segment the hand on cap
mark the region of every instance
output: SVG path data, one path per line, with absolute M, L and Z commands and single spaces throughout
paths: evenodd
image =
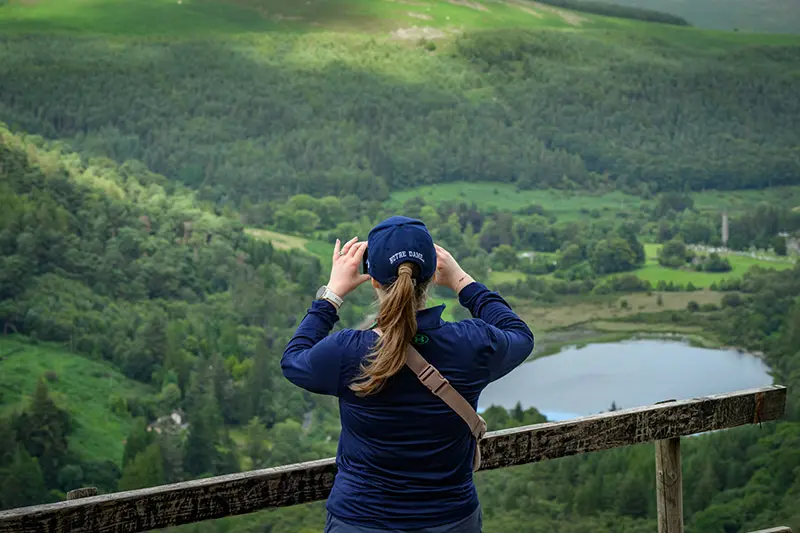
M 367 274 L 360 274 L 359 269 L 365 251 L 367 247 L 367 241 L 358 242 L 358 238 L 355 237 L 348 241 L 343 246 L 338 238 L 336 241 L 332 258 L 333 262 L 330 277 L 327 287 L 341 298 L 343 298 L 361 284 L 369 280 L 370 276 Z
M 465 287 L 475 280 L 461 268 L 449 252 L 440 246 L 435 244 L 437 256 L 437 266 L 434 281 L 436 284 L 450 288 L 458 293 Z

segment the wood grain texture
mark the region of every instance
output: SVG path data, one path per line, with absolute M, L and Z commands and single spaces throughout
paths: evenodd
M 489 433 L 481 442 L 481 470 L 507 467 L 647 442 L 661 440 L 777 419 L 784 414 L 787 389 L 779 385 L 760 388 L 605 413 L 572 420 L 516 428 Z
M 281 467 L 198 480 L 132 491 L 116 493 L 8 511 L 0 513 L 0 533 L 39 533 L 138 532 L 248 513 L 271 507 L 281 507 L 325 499 L 330 491 L 335 473 L 333 458 Z
M 680 449 L 680 437 L 655 442 L 656 464 L 657 516 L 658 526 L 658 533 L 683 533 L 682 475 Z
M 132 533 L 253 512 L 264 509 L 287 506 L 326 499 L 332 486 L 336 470 L 333 458 L 281 467 L 224 476 L 0 512 L 0 533 Z M 511 466 L 652 441 L 668 439 L 713 430 L 778 419 L 785 411 L 786 387 L 772 386 L 757 389 L 613 412 L 562 422 L 534 425 L 489 433 L 481 442 L 482 470 Z
M 84 488 L 81 488 L 69 491 L 66 495 L 66 500 L 72 500 L 79 499 L 89 497 L 96 496 L 98 492 L 97 488 L 93 487 L 88 487 Z

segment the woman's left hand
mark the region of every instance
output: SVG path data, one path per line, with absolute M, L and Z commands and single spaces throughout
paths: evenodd
M 336 242 L 332 258 L 333 262 L 329 281 L 327 285 L 329 289 L 340 297 L 343 298 L 361 284 L 372 278 L 367 274 L 359 274 L 359 268 L 364 254 L 367 247 L 367 241 L 358 242 L 358 238 L 356 236 L 342 246 L 338 238 Z

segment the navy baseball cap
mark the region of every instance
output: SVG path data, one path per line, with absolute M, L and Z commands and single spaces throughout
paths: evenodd
M 405 262 L 412 262 L 419 266 L 420 274 L 416 281 L 425 282 L 432 278 L 436 269 L 436 253 L 432 237 L 424 223 L 418 220 L 401 216 L 393 216 L 381 222 L 372 229 L 368 236 L 368 274 L 383 285 L 388 285 L 396 281 L 399 265 Z

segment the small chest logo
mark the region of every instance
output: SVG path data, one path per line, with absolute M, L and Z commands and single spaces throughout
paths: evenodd
M 429 338 L 428 336 L 424 334 L 419 333 L 414 336 L 412 343 L 415 344 L 420 345 L 425 344 L 429 342 Z

